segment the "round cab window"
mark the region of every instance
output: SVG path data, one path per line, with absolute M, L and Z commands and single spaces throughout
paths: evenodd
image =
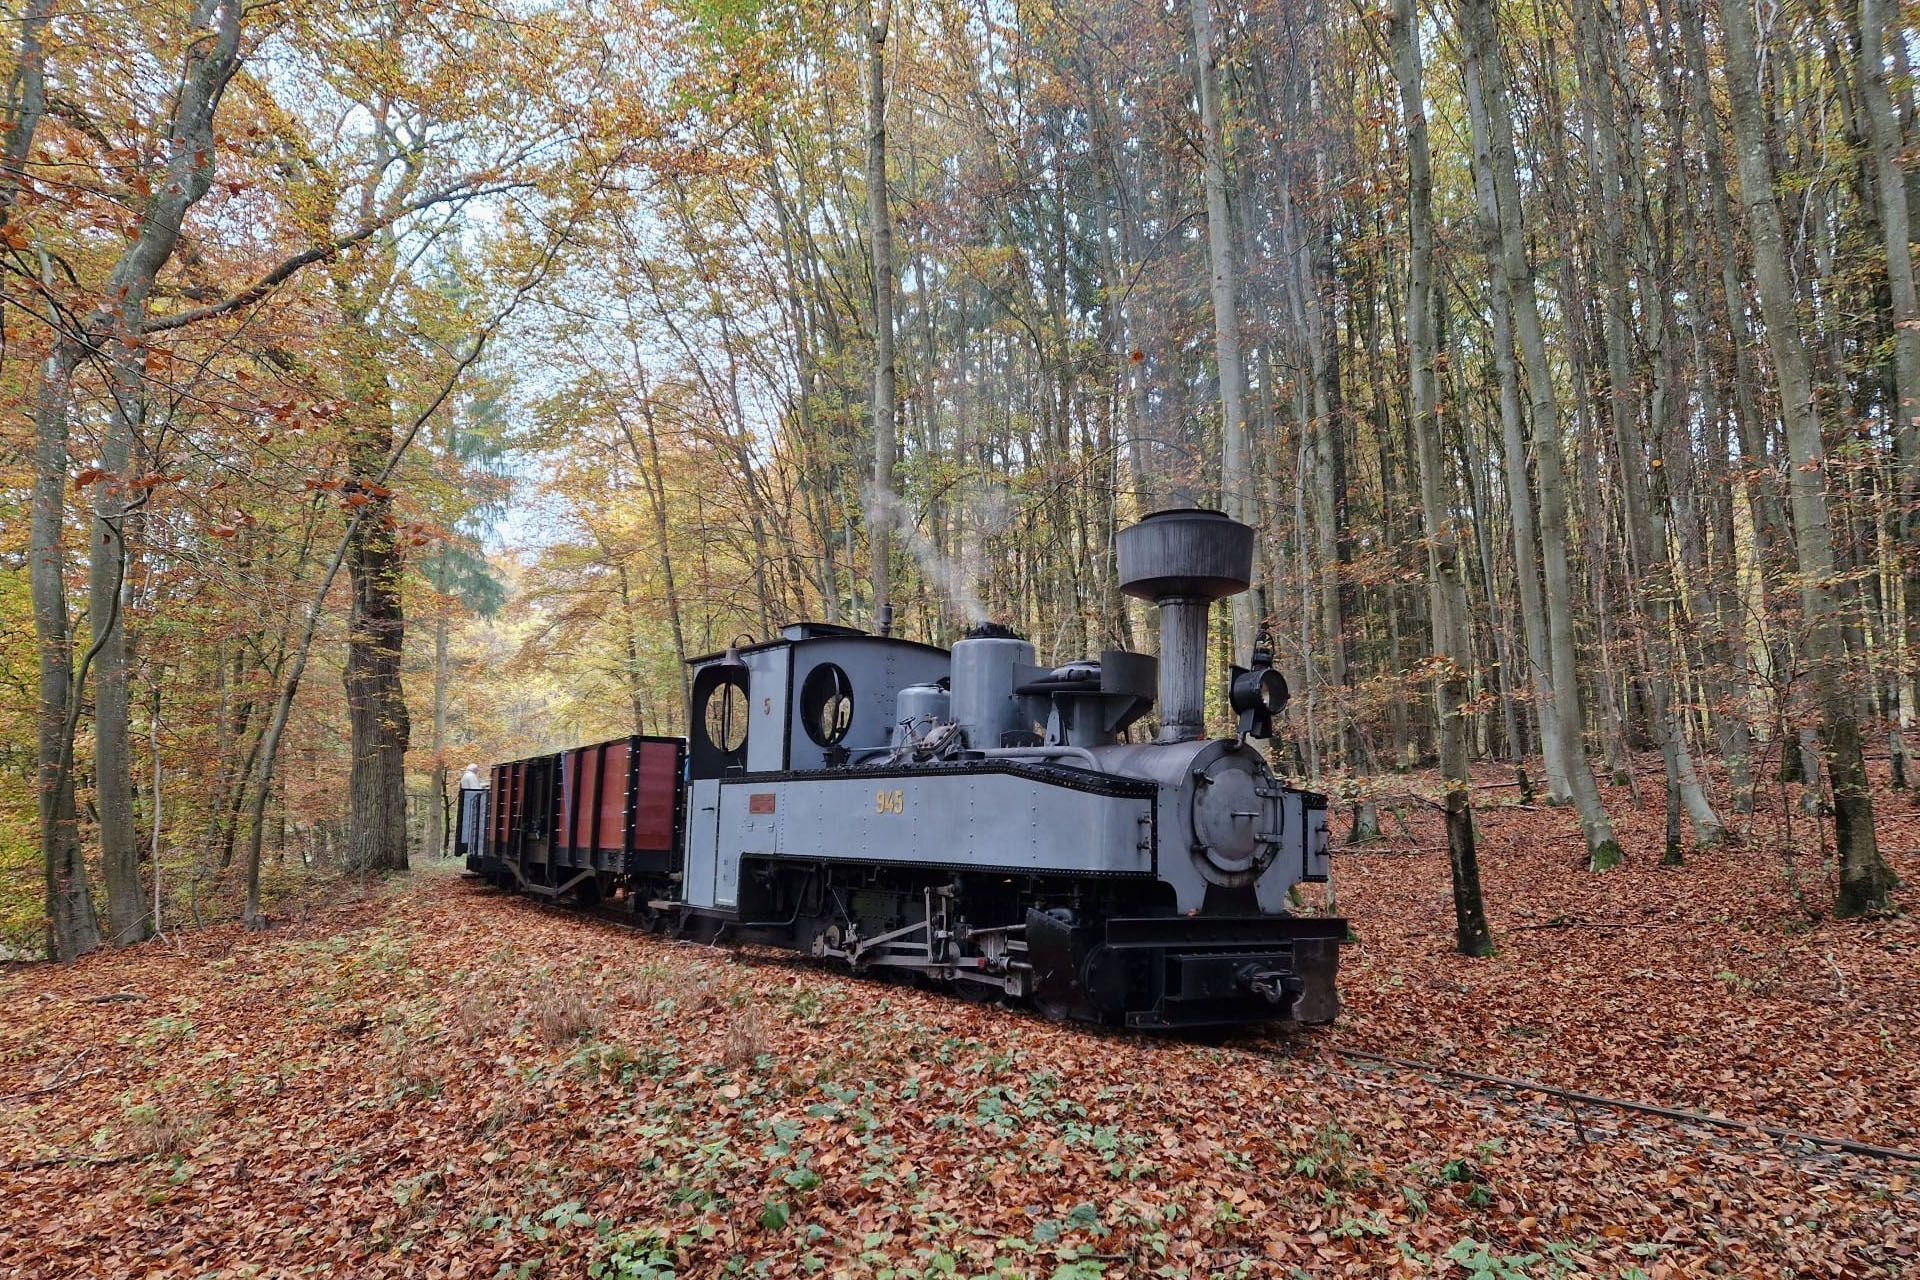
M 850 730 L 853 714 L 853 693 L 850 681 L 843 669 L 834 664 L 827 663 L 816 667 L 807 675 L 801 690 L 801 711 L 804 728 L 811 739 L 819 746 L 832 746 L 839 744 Z
M 747 735 L 748 707 L 745 689 L 740 683 L 729 680 L 714 687 L 707 693 L 703 721 L 708 740 L 717 750 L 728 755 L 738 753 L 744 745 Z

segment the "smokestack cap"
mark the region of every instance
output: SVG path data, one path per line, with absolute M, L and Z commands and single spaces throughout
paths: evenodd
M 1117 534 L 1116 545 L 1121 590 L 1130 596 L 1156 602 L 1178 599 L 1212 602 L 1245 591 L 1251 583 L 1255 530 L 1214 509 L 1182 508 L 1154 512 Z

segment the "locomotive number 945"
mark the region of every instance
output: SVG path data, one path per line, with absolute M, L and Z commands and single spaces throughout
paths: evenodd
M 1218 512 L 1185 508 L 1150 514 L 1116 539 L 1122 590 L 1159 606 L 1159 657 L 1117 650 L 1051 667 L 1036 665 L 1034 645 L 1000 625 L 980 624 L 949 649 L 812 622 L 692 661 L 691 731 L 686 739 L 637 736 L 494 766 L 484 785 L 463 791 L 458 837 L 470 870 L 498 884 L 543 896 L 622 904 L 644 923 L 683 935 L 786 947 L 862 971 L 903 970 L 962 994 L 1033 1001 L 1049 1014 L 1153 1030 L 1291 1020 L 1320 1023 L 1336 1016 L 1336 958 L 1346 921 L 1293 913 L 1292 887 L 1329 876 L 1326 798 L 1278 780 L 1259 749 L 1288 698 L 1285 682 L 1261 652 L 1227 681 L 1236 736 L 1210 739 L 1203 727 L 1209 607 L 1249 586 L 1254 531 Z M 1137 733 L 1157 707 L 1157 733 Z

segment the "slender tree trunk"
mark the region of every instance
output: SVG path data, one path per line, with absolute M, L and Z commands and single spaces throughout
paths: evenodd
M 625 564 L 615 565 L 621 609 L 621 630 L 624 655 L 624 677 L 632 719 L 632 732 L 637 735 L 645 733 L 644 691 L 635 614 L 629 574 Z
M 81 849 L 75 800 L 69 723 L 75 691 L 65 579 L 64 507 L 68 456 L 68 410 L 73 372 L 83 354 L 77 345 L 61 341 L 44 362 L 35 413 L 36 465 L 30 516 L 30 585 L 39 655 L 38 750 L 37 784 L 38 820 L 46 891 L 49 956 L 67 962 L 100 946 L 100 933 Z
M 1779 617 L 1782 611 L 1780 580 L 1791 571 L 1790 531 L 1766 445 L 1767 425 L 1754 394 L 1761 376 L 1753 366 L 1754 343 L 1748 323 L 1745 276 L 1735 242 L 1729 193 L 1731 189 L 1709 78 L 1705 31 L 1699 0 L 1676 0 L 1676 10 L 1689 72 L 1687 79 L 1695 116 L 1702 122 L 1699 140 L 1706 171 L 1707 211 L 1720 271 L 1720 302 L 1726 325 L 1734 426 L 1739 448 L 1738 467 L 1743 472 L 1762 570 L 1759 575 L 1764 617 Z M 1779 682 L 1790 665 L 1786 642 L 1776 629 L 1765 637 L 1773 681 Z M 1787 757 L 1797 752 L 1797 739 L 1790 735 L 1781 742 L 1783 770 L 1795 763 Z M 1751 811 L 1751 791 L 1746 794 L 1746 811 Z
M 1412 424 L 1418 451 L 1429 569 L 1429 601 L 1442 671 L 1436 682 L 1447 832 L 1458 950 L 1472 956 L 1490 956 L 1494 949 L 1480 887 L 1472 813 L 1468 728 L 1470 646 L 1463 557 L 1457 523 L 1448 516 L 1443 452 L 1435 414 L 1437 395 L 1434 364 L 1431 197 L 1432 184 L 1422 89 L 1417 15 L 1414 0 L 1395 0 L 1392 26 L 1409 161 L 1408 210 L 1410 243 L 1406 329 L 1410 364 Z
M 766 186 L 778 220 L 787 307 L 792 335 L 792 354 L 797 378 L 796 401 L 802 461 L 801 486 L 819 547 L 817 578 L 825 622 L 838 623 L 840 614 L 840 594 L 833 550 L 833 524 L 829 507 L 830 473 L 823 459 L 826 451 L 815 415 L 816 383 L 813 301 L 802 292 L 807 283 L 799 260 L 807 247 L 801 244 L 786 195 L 771 131 L 764 123 L 755 133 L 763 155 Z
M 1903 584 L 1904 610 L 1902 644 L 1906 673 L 1896 689 L 1891 748 L 1895 781 L 1911 781 L 1907 732 L 1910 717 L 1920 706 L 1920 298 L 1911 248 L 1912 232 L 1906 175 L 1901 167 L 1906 133 L 1889 91 L 1886 55 L 1889 6 L 1886 0 L 1859 0 L 1861 93 L 1885 250 L 1893 334 L 1893 432 L 1895 452 L 1894 518 L 1892 522 Z M 1912 35 L 1904 23 L 1897 30 L 1893 44 L 1900 45 Z
M 1650 711 L 1648 725 L 1663 760 L 1668 824 L 1662 862 L 1671 866 L 1682 861 L 1680 818 L 1683 802 L 1693 821 L 1697 843 L 1708 846 L 1720 839 L 1721 829 L 1685 758 L 1684 735 L 1676 708 L 1671 612 L 1678 590 L 1671 563 L 1662 423 L 1675 394 L 1665 348 L 1671 337 L 1663 295 L 1664 283 L 1645 272 L 1639 282 L 1640 315 L 1662 348 L 1648 367 L 1636 358 L 1635 308 L 1628 282 L 1628 235 L 1642 220 L 1638 185 L 1626 175 L 1628 159 L 1617 122 L 1622 112 L 1634 113 L 1614 96 L 1615 67 L 1609 53 L 1615 32 L 1591 0 L 1584 0 L 1576 15 L 1583 57 L 1576 60 L 1593 101 L 1591 155 L 1599 205 L 1594 218 L 1604 309 L 1610 409 L 1634 563 L 1634 591 L 1639 596 Z M 1650 388 L 1650 431 L 1643 430 L 1638 387 Z
M 1894 879 L 1877 848 L 1869 784 L 1848 679 L 1850 664 L 1835 568 L 1826 486 L 1826 453 L 1774 184 L 1775 174 L 1758 87 L 1756 35 L 1746 0 L 1723 0 L 1721 12 L 1736 158 L 1757 283 L 1778 383 L 1780 408 L 1792 464 L 1790 493 L 1806 642 L 1820 714 L 1820 736 L 1833 794 L 1841 875 L 1835 913 L 1851 917 L 1886 907 Z
M 432 719 L 430 797 L 425 822 L 424 855 L 434 858 L 444 857 L 448 850 L 447 810 L 448 800 L 449 768 L 447 758 L 448 683 L 450 672 L 448 600 L 442 583 L 434 621 L 434 658 L 432 696 Z
M 878 634 L 889 634 L 892 624 L 891 575 L 892 525 L 898 506 L 894 496 L 896 378 L 894 360 L 894 272 L 892 228 L 887 187 L 887 94 L 885 47 L 891 19 L 891 0 L 869 0 L 866 25 L 868 138 L 866 179 L 871 241 L 875 346 L 873 371 L 872 426 L 874 455 L 873 486 L 877 491 L 868 502 L 873 592 L 872 626 Z
M 1568 552 L 1568 519 L 1559 403 L 1546 346 L 1532 271 L 1526 253 L 1524 213 L 1520 197 L 1512 126 L 1513 117 L 1500 55 L 1492 0 L 1463 0 L 1460 7 L 1466 57 L 1478 70 L 1488 130 L 1490 163 L 1499 215 L 1501 262 L 1508 281 L 1517 336 L 1529 384 L 1539 501 L 1553 714 L 1559 725 L 1563 767 L 1587 840 L 1590 864 L 1597 870 L 1613 866 L 1623 857 L 1586 757 L 1572 611 L 1572 583 Z
M 149 720 L 149 749 L 152 770 L 150 844 L 151 886 L 151 927 L 155 935 L 163 934 L 162 901 L 162 867 L 163 813 L 161 735 L 162 705 L 161 690 L 165 672 L 163 666 L 155 674 Z
M 1545 599 L 1540 585 L 1533 490 L 1528 471 L 1518 369 L 1512 335 L 1512 286 L 1502 261 L 1501 212 L 1494 184 L 1483 87 L 1476 63 L 1470 59 L 1462 63 L 1474 152 L 1474 177 L 1482 241 L 1488 261 L 1492 348 L 1498 386 L 1503 463 L 1509 505 L 1519 604 L 1526 655 L 1525 674 L 1540 741 L 1550 797 L 1559 804 L 1572 799 L 1560 718 L 1555 714 Z
M 102 661 L 105 682 L 95 702 L 100 757 L 95 760 L 114 936 L 124 942 L 146 935 L 146 909 L 138 872 L 138 847 L 133 825 L 124 623 L 120 598 L 125 560 L 124 521 L 133 433 L 131 406 L 140 400 L 147 301 L 159 272 L 174 253 L 185 214 L 211 187 L 215 152 L 214 117 L 225 88 L 238 65 L 240 6 L 224 3 L 196 15 L 196 21 L 213 26 L 212 38 L 190 43 L 170 123 L 165 171 L 142 210 L 133 238 L 113 265 L 97 306 L 81 322 L 79 334 L 62 333 L 44 365 L 35 400 L 36 473 L 31 509 L 31 591 L 40 650 L 39 785 L 51 952 L 65 959 L 98 945 L 98 930 L 81 856 L 74 799 L 73 742 L 88 666 Z M 104 453 L 108 475 L 96 495 L 105 516 L 94 527 L 90 613 L 93 644 L 75 670 L 65 591 L 63 534 L 69 412 L 75 371 L 91 349 L 107 354 L 114 402 Z M 45 110 L 44 53 L 39 43 L 49 11 L 31 5 L 21 19 L 18 113 L 7 129 L 3 212 L 10 212 L 37 124 Z
M 1474 503 L 1474 535 L 1488 607 L 1488 627 L 1493 647 L 1504 747 L 1518 784 L 1520 803 L 1530 805 L 1535 801 L 1534 785 L 1526 765 L 1526 743 L 1516 702 L 1520 663 L 1514 662 L 1509 615 L 1499 591 L 1490 527 L 1494 510 L 1485 452 L 1469 444 L 1463 446 L 1463 459 L 1471 481 Z M 1459 373 L 1462 367 L 1457 341 L 1440 341 L 1435 347 L 1447 347 L 1451 386 L 1449 398 L 1459 415 L 1469 402 Z M 1457 332 L 1458 326 L 1440 325 L 1444 294 L 1436 293 L 1436 328 L 1442 338 Z M 1462 434 L 1471 437 L 1470 420 L 1463 416 L 1458 423 Z
M 679 722 L 684 725 L 690 715 L 690 689 L 687 662 L 689 655 L 682 615 L 682 606 L 671 547 L 667 498 L 659 448 L 654 406 L 644 367 L 639 366 L 637 350 L 634 354 L 639 391 L 639 406 L 646 436 L 645 453 L 622 417 L 622 423 L 630 453 L 643 478 L 661 556 L 668 610 L 681 689 Z
M 1245 382 L 1239 321 L 1218 71 L 1218 54 L 1212 0 L 1190 0 L 1194 32 L 1196 78 L 1201 119 L 1210 270 L 1210 290 L 1214 319 L 1215 348 L 1222 406 L 1221 494 L 1223 507 L 1230 517 L 1247 523 L 1255 520 L 1245 407 Z M 1254 641 L 1253 594 L 1249 592 L 1234 597 L 1232 607 L 1235 661 L 1248 661 Z
M 93 485 L 94 515 L 89 560 L 89 614 L 94 637 L 95 799 L 102 868 L 108 899 L 108 941 L 116 946 L 144 940 L 150 928 L 139 866 L 140 850 L 134 815 L 134 783 L 130 735 L 129 648 L 127 619 L 130 505 L 127 499 L 133 477 L 130 467 L 137 414 L 144 401 L 138 372 L 125 356 L 116 354 L 112 403 L 100 461 L 105 475 Z M 140 350 L 137 336 L 122 331 L 115 353 Z

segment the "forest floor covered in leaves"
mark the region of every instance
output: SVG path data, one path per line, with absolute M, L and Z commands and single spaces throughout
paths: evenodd
M 1848 924 L 1808 916 L 1785 873 L 1777 798 L 1746 841 L 1657 867 L 1660 814 L 1617 793 L 1629 864 L 1592 876 L 1569 812 L 1484 804 L 1478 829 L 1499 956 L 1471 961 L 1450 952 L 1446 862 L 1433 813 L 1418 801 L 1384 841 L 1337 858 L 1339 901 L 1359 939 L 1341 957 L 1346 1012 L 1335 1027 L 1207 1045 L 1105 1034 L 779 959 L 662 941 L 511 898 L 432 867 L 254 934 L 218 927 L 77 964 L 0 970 L 0 1276 L 142 1275 L 697 1276 L 727 1275 L 972 1276 L 1901 1274 L 1920 1253 L 1920 1166 L 1807 1149 L 1748 1130 L 1713 1129 L 1454 1081 L 1339 1054 L 1367 1050 L 1909 1149 L 1920 1148 L 1920 811 L 1902 794 L 1881 803 L 1881 843 L 1906 881 L 1899 915 Z M 1813 822 L 1795 814 L 1795 874 L 1808 902 L 1827 902 Z

